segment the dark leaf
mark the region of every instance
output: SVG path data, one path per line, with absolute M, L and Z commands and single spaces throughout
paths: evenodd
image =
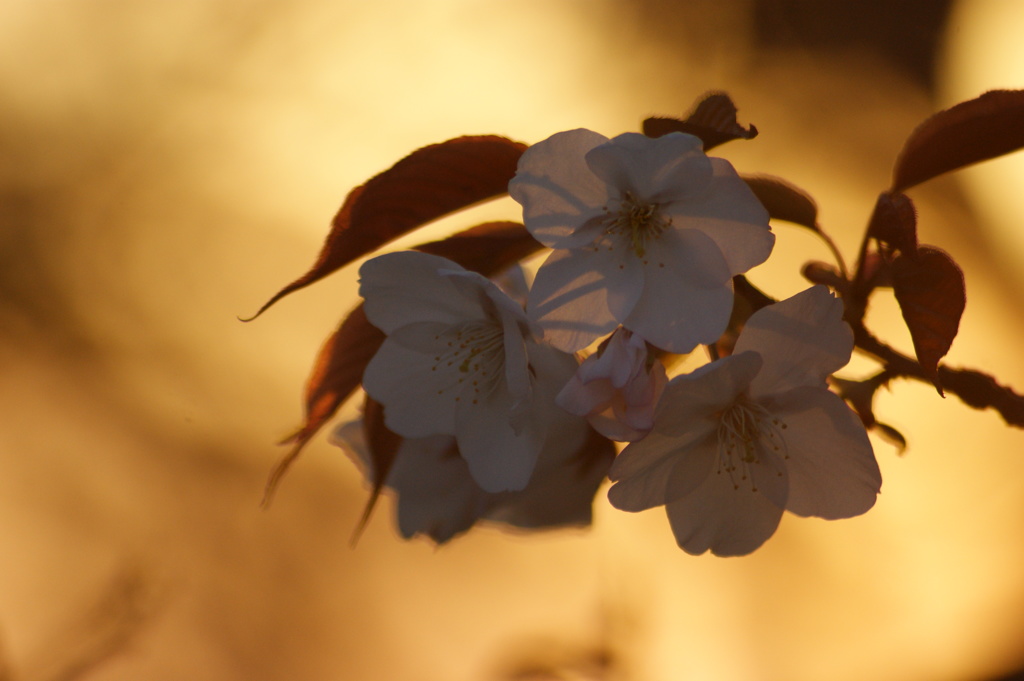
M 338 330 L 330 336 L 320 351 L 306 386 L 305 397 L 305 421 L 302 427 L 282 444 L 292 444 L 290 450 L 273 469 L 266 483 L 262 505 L 269 506 L 276 488 L 283 476 L 305 446 L 360 384 L 365 367 L 383 342 L 385 335 L 369 322 L 360 303 L 342 323 Z
M 812 283 L 825 285 L 841 291 L 845 288 L 848 282 L 843 277 L 837 268 L 832 264 L 819 261 L 809 261 L 803 265 L 801 272 L 804 277 Z
M 757 129 L 752 125 L 748 128 L 742 127 L 736 120 L 737 109 L 727 94 L 711 92 L 705 95 L 685 120 L 666 117 L 650 117 L 643 122 L 643 133 L 650 137 L 658 137 L 674 132 L 684 132 L 700 138 L 703 142 L 705 152 L 725 142 L 737 139 L 752 139 L 758 134 Z
M 784 180 L 780 178 L 768 176 L 743 176 L 744 180 L 768 212 L 772 219 L 782 220 L 806 227 L 816 232 L 821 232 L 817 222 L 817 207 L 815 202 L 807 193 Z
M 915 129 L 906 142 L 895 164 L 892 191 L 903 191 L 931 178 L 968 165 L 1000 156 L 1024 147 L 1024 90 L 997 90 L 988 92 L 975 99 L 961 103 L 934 115 Z
M 521 223 L 511 222 L 492 222 L 482 224 L 442 240 L 416 246 L 416 250 L 448 258 L 471 270 L 490 276 L 502 271 L 542 248 L 541 244 L 533 238 Z
M 897 455 L 903 455 L 907 448 L 907 441 L 900 431 L 889 425 L 879 422 L 875 422 L 872 429 L 877 431 L 882 438 L 897 448 Z
M 286 443 L 292 444 L 292 448 L 273 470 L 266 485 L 263 505 L 268 505 L 281 478 L 309 441 L 336 412 L 341 405 L 360 385 L 365 367 L 384 341 L 384 334 L 370 324 L 359 304 L 322 347 L 306 385 L 305 404 L 305 423 Z M 487 276 L 495 275 L 541 247 L 529 234 L 521 223 L 493 222 L 479 225 L 442 240 L 422 245 L 417 249 L 448 258 L 467 268 Z M 381 471 L 389 468 L 390 462 L 374 460 L 375 469 Z M 378 481 L 374 494 L 380 494 Z
M 396 238 L 426 223 L 481 201 L 505 194 L 526 145 L 498 136 L 466 136 L 419 149 L 350 193 L 332 222 L 332 228 L 313 267 L 305 274 L 286 286 L 261 307 L 253 319 L 283 297 L 314 282 Z
M 916 251 L 918 246 L 916 228 L 917 217 L 915 208 L 910 198 L 901 193 L 883 192 L 879 197 L 869 223 L 868 232 L 869 236 L 904 254 L 911 255 Z
M 371 468 L 373 472 L 372 491 L 353 535 L 352 542 L 356 542 L 369 521 L 373 509 L 382 492 L 403 438 L 389 430 L 384 423 L 383 406 L 367 396 L 363 413 L 363 428 L 372 463 Z
M 966 305 L 966 293 L 962 271 L 949 255 L 936 247 L 922 246 L 912 255 L 902 254 L 893 261 L 891 270 L 894 293 L 911 334 L 918 361 L 941 394 L 942 389 L 937 372 L 939 360 L 947 353 L 957 333 L 960 319 Z

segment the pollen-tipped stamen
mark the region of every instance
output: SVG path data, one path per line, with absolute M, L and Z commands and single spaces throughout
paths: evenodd
M 788 453 L 783 432 L 787 429 L 787 425 L 763 406 L 745 395 L 740 395 L 733 404 L 721 413 L 717 434 L 718 440 L 718 474 L 724 472 L 729 475 L 736 490 L 749 479 L 752 491 L 758 491 L 750 474 L 751 467 L 757 465 L 775 465 L 778 458 L 787 459 Z M 776 474 L 781 476 L 783 471 L 776 469 Z
M 655 239 L 671 225 L 671 219 L 661 216 L 658 204 L 645 202 L 639 199 L 629 190 L 623 192 L 617 212 L 613 213 L 607 206 L 604 210 L 609 213 L 607 220 L 607 233 L 625 236 L 629 241 L 630 247 L 638 257 L 644 257 L 649 241 Z

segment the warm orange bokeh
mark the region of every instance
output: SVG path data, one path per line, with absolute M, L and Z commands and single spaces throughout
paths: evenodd
M 1024 434 L 917 383 L 896 382 L 879 400 L 878 415 L 907 433 L 912 447 L 904 457 L 875 440 L 885 485 L 876 509 L 860 519 L 831 523 L 787 516 L 774 539 L 748 559 L 691 558 L 676 548 L 663 512 L 623 515 L 598 497 L 594 529 L 518 537 L 481 529 L 441 549 L 397 539 L 384 503 L 355 551 L 347 543 L 367 495 L 352 465 L 321 435 L 292 470 L 268 513 L 258 508 L 265 476 L 282 451 L 272 445 L 300 422 L 300 391 L 318 346 L 354 302 L 354 267 L 283 301 L 255 323 L 238 322 L 309 265 L 345 192 L 417 147 L 466 133 L 499 133 L 530 142 L 576 126 L 616 135 L 651 113 L 682 114 L 705 89 L 726 89 L 762 136 L 721 149 L 742 171 L 783 175 L 819 200 L 822 221 L 852 260 L 861 230 L 906 134 L 938 105 L 877 60 L 749 52 L 746 2 L 688 3 L 664 17 L 615 1 L 252 2 L 213 0 L 158 3 L 11 0 L 0 6 L 0 258 L 0 361 L 2 365 L 0 448 L 0 678 L 73 679 L 77 663 L 97 680 L 272 679 L 445 680 L 511 679 L 530 664 L 606 670 L 608 679 L 922 679 L 973 679 L 1019 663 L 1024 619 Z M 965 268 L 970 303 L 949 361 L 993 372 L 1024 389 L 1017 294 L 988 263 L 1001 238 L 979 239 L 955 179 L 943 179 L 911 191 L 920 209 L 921 239 L 951 251 Z M 780 298 L 801 289 L 800 262 L 829 257 L 821 243 L 799 229 L 780 224 L 777 254 L 752 278 Z M 895 305 L 881 295 L 870 313 L 877 332 L 910 349 Z M 428 228 L 432 234 L 516 213 L 507 199 Z

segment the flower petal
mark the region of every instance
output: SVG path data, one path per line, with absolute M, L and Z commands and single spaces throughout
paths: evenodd
M 695 229 L 667 230 L 655 243 L 642 262 L 643 278 L 642 293 L 626 317 L 618 320 L 625 326 L 659 348 L 676 353 L 689 353 L 699 344 L 710 344 L 717 340 L 727 327 L 733 304 L 731 275 L 718 246 L 710 237 Z
M 840 397 L 824 388 L 800 387 L 772 400 L 771 410 L 787 424 L 784 436 L 788 457 L 785 462 L 789 475 L 789 495 L 786 508 L 799 515 L 835 519 L 857 516 L 869 510 L 874 504 L 881 485 L 881 475 L 866 431 L 859 418 Z
M 433 370 L 432 357 L 409 349 L 388 338 L 368 364 L 363 376 L 363 387 L 371 397 L 384 405 L 385 423 L 394 432 L 405 437 L 417 437 L 454 432 L 456 404 L 454 399 L 458 394 L 453 388 L 456 378 L 449 372 Z M 415 385 L 417 390 L 410 390 L 409 385 Z
M 455 432 L 460 453 L 467 463 L 472 477 L 485 491 L 493 493 L 512 490 L 521 490 L 527 485 L 533 472 L 543 441 L 543 432 L 532 423 L 527 423 L 517 431 L 510 422 L 509 414 L 513 411 L 514 400 L 503 385 L 498 385 L 487 395 L 483 396 L 475 403 L 469 400 L 460 400 L 455 417 Z
M 713 176 L 702 196 L 692 197 L 666 205 L 663 210 L 679 224 L 701 230 L 717 243 L 731 275 L 740 274 L 765 261 L 773 249 L 775 236 L 770 230 L 768 213 L 747 185 L 725 159 L 710 158 Z
M 736 556 L 749 554 L 760 546 L 776 532 L 783 510 L 769 501 L 765 496 L 746 487 L 735 489 L 729 475 L 713 473 L 693 492 L 668 504 L 666 509 L 673 533 L 680 548 L 692 555 L 699 555 L 709 550 L 716 556 Z
M 403 537 L 408 538 L 424 533 L 439 545 L 470 529 L 485 511 L 490 498 L 471 478 L 465 461 L 456 453 L 454 437 L 446 436 L 431 437 L 404 441 L 397 452 L 387 484 L 397 492 L 397 524 Z
M 845 366 L 849 360 L 853 349 L 853 336 L 849 326 L 842 320 L 843 304 L 824 287 L 819 285 L 810 288 L 792 297 L 761 309 L 752 315 L 741 332 L 734 349 L 735 353 L 754 348 L 764 357 L 764 367 L 751 386 L 751 397 L 781 393 L 799 386 L 824 387 L 827 376 Z
M 463 270 L 459 265 L 442 257 L 413 251 L 403 251 L 382 255 L 365 262 L 360 269 L 360 295 L 365 299 L 364 306 L 367 317 L 372 324 L 386 333 L 390 333 L 399 327 L 417 321 L 441 322 L 450 324 L 470 318 L 479 318 L 483 316 L 479 305 L 461 295 L 448 278 L 438 275 L 441 270 Z
M 745 391 L 762 366 L 762 360 L 758 352 L 749 351 L 737 353 L 705 365 L 690 373 L 675 377 L 668 383 L 656 413 L 655 431 L 672 436 L 685 436 L 697 423 L 706 422 L 702 427 L 717 429 L 720 411 L 733 403 L 737 395 Z
M 591 172 L 584 161 L 584 154 L 607 141 L 607 137 L 588 130 L 579 129 L 556 134 L 528 148 L 520 158 L 517 173 L 509 184 L 509 195 L 523 206 L 524 225 L 538 241 L 550 247 L 565 248 L 584 245 L 573 238 L 576 230 L 588 222 L 603 215 L 603 209 L 608 197 L 608 190 L 604 183 Z
M 609 489 L 608 498 L 612 505 L 624 511 L 637 512 L 665 504 L 690 493 L 711 476 L 716 456 L 715 452 L 716 440 L 713 430 L 694 428 L 687 438 L 663 435 L 655 431 L 650 433 L 644 438 L 627 446 L 614 461 L 608 475 L 616 483 Z
M 659 138 L 653 138 L 637 133 L 624 133 L 586 153 L 586 164 L 595 175 L 620 193 L 628 191 L 644 200 L 660 200 L 665 189 L 674 201 L 703 191 L 711 174 L 711 169 L 699 138 L 683 133 L 670 134 Z
M 641 292 L 641 280 L 633 259 L 622 261 L 621 254 L 605 250 L 560 250 L 552 252 L 539 269 L 529 294 L 527 310 L 530 318 L 544 328 L 545 340 L 563 351 L 574 352 L 613 330 L 617 324 L 612 308 L 629 311 Z

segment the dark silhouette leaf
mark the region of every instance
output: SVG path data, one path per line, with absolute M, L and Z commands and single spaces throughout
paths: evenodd
M 916 229 L 917 219 L 916 210 L 910 198 L 901 193 L 883 192 L 878 199 L 868 227 L 868 235 L 904 254 L 911 255 L 916 252 L 918 246 Z
M 737 108 L 727 94 L 719 92 L 707 93 L 685 120 L 667 117 L 652 117 L 644 120 L 642 129 L 644 134 L 650 137 L 658 137 L 674 132 L 684 132 L 700 138 L 703 142 L 705 152 L 725 142 L 737 139 L 753 139 L 758 133 L 757 129 L 752 125 L 747 128 L 742 127 L 736 120 Z
M 466 136 L 419 149 L 350 193 L 332 222 L 332 228 L 315 263 L 308 272 L 283 288 L 261 307 L 252 320 L 283 297 L 316 281 L 402 235 L 431 221 L 484 200 L 497 197 L 507 192 L 507 185 L 515 173 L 518 160 L 527 145 L 497 136 Z
M 1024 147 L 1024 90 L 997 90 L 988 92 L 979 97 L 956 105 L 934 115 L 915 129 L 906 142 L 895 164 L 892 187 L 893 191 L 902 191 L 942 174 L 978 162 L 994 158 Z
M 902 254 L 893 261 L 891 270 L 894 293 L 911 334 L 918 361 L 941 394 L 943 390 L 938 378 L 938 362 L 948 351 L 957 333 L 960 320 L 966 304 L 966 293 L 962 271 L 949 255 L 936 247 L 920 246 L 914 254 Z
M 743 176 L 744 180 L 768 212 L 772 219 L 783 220 L 805 227 L 820 233 L 820 229 L 817 223 L 817 207 L 815 201 L 804 191 L 780 178 L 763 176 Z

